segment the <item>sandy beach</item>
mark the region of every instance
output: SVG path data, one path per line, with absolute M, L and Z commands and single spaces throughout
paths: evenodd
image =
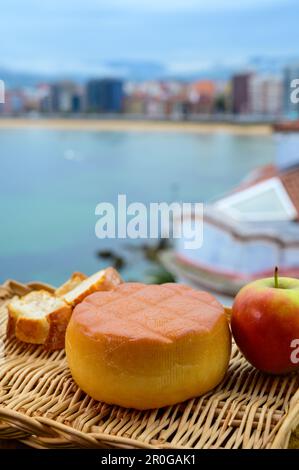
M 0 121 L 0 129 L 43 129 L 64 130 L 87 131 L 95 131 L 99 132 L 104 131 L 152 132 L 197 133 L 230 133 L 242 135 L 268 135 L 272 133 L 272 129 L 271 125 L 265 124 L 248 124 L 216 123 L 157 121 L 103 119 L 89 119 L 55 118 L 51 119 L 39 118 L 2 118 Z

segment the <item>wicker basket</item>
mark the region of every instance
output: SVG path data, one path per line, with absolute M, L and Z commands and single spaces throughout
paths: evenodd
M 299 376 L 277 377 L 263 375 L 251 367 L 234 346 L 229 370 L 225 379 L 215 390 L 203 396 L 175 406 L 149 411 L 139 411 L 112 406 L 94 401 L 80 390 L 73 381 L 67 366 L 64 351 L 46 352 L 40 347 L 5 339 L 6 307 L 7 301 L 14 295 L 23 294 L 37 288 L 53 289 L 42 284 L 23 285 L 9 280 L 0 289 L 0 330 L 1 334 L 0 373 L 0 439 L 17 439 L 35 448 L 72 448 L 76 447 L 97 448 L 279 448 L 288 447 L 292 431 L 299 425 Z

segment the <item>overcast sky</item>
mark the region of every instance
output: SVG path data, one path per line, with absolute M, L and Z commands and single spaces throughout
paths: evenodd
M 39 0 L 1 0 L 1 11 L 0 28 L 1 34 L 0 65 L 20 70 L 33 72 L 82 71 L 100 72 L 108 61 L 129 60 L 139 60 L 158 61 L 167 65 L 173 72 L 190 71 L 204 69 L 215 63 L 232 65 L 246 62 L 251 56 L 290 56 L 299 55 L 299 7 L 298 0 Z

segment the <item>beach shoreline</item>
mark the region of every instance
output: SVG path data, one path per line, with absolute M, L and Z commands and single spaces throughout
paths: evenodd
M 271 124 L 241 123 L 209 122 L 155 121 L 145 120 L 115 119 L 78 118 L 25 118 L 0 118 L 0 130 L 5 129 L 34 129 L 57 130 L 86 131 L 107 132 L 111 131 L 122 132 L 164 132 L 209 134 L 212 133 L 221 133 L 243 135 L 270 135 L 273 131 Z

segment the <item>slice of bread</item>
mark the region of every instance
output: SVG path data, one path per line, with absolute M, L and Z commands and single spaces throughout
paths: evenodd
M 118 272 L 114 268 L 110 267 L 103 270 L 97 272 L 81 282 L 77 287 L 63 295 L 62 298 L 65 302 L 73 307 L 82 301 L 86 297 L 92 293 L 98 291 L 103 291 L 112 290 L 118 286 L 119 284 L 123 282 Z
M 53 293 L 47 291 L 43 289 L 35 290 L 21 297 L 14 297 L 8 305 L 7 337 L 15 336 L 18 339 L 27 343 L 38 344 L 43 344 L 47 350 L 63 349 L 65 344 L 65 331 L 72 313 L 73 307 L 80 302 L 87 296 L 92 293 L 98 291 L 112 290 L 118 286 L 122 281 L 121 277 L 115 269 L 111 267 L 100 271 L 87 278 L 83 273 L 74 273 L 68 281 L 61 286 Z
M 37 290 L 29 293 L 22 297 L 15 297 L 8 305 L 8 313 L 7 336 L 11 336 L 15 335 L 18 339 L 27 343 L 38 344 L 44 344 L 45 348 L 51 350 L 64 348 L 65 332 L 66 328 L 72 313 L 72 308 L 61 298 L 57 297 L 45 290 Z
M 54 291 L 55 296 L 59 297 L 64 295 L 72 290 L 78 286 L 83 280 L 87 279 L 86 275 L 80 272 L 74 272 L 68 280 L 58 288 Z

